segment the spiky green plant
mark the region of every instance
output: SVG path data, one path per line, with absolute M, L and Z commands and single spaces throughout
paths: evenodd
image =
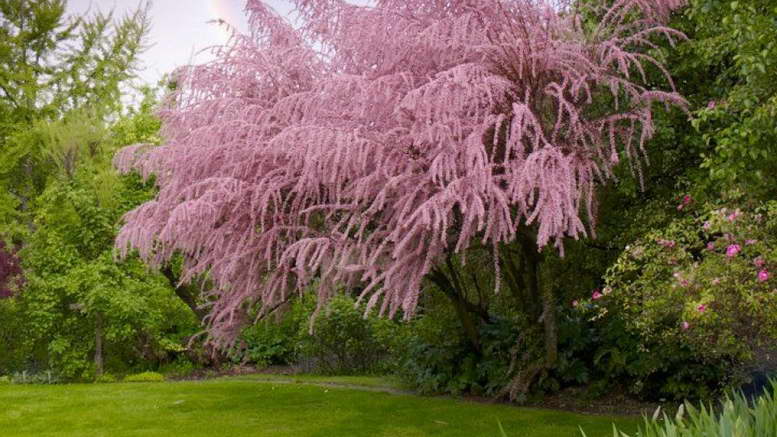
M 643 425 L 634 437 L 777 437 L 777 380 L 772 380 L 770 384 L 771 388 L 756 400 L 751 403 L 742 393 L 734 393 L 725 397 L 718 409 L 702 403 L 698 408 L 688 402 L 681 406 L 673 419 L 660 412 L 660 406 L 651 418 L 645 417 Z M 613 437 L 633 437 L 619 430 L 613 424 Z M 585 437 L 585 433 L 581 428 L 581 434 Z

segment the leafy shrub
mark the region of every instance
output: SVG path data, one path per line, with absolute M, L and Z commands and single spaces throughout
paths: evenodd
M 316 305 L 311 294 L 301 299 L 295 300 L 287 311 L 278 317 L 266 319 L 245 328 L 237 342 L 237 346 L 228 353 L 233 363 L 251 363 L 259 367 L 264 367 L 272 365 L 290 365 L 294 363 L 297 357 L 298 347 L 302 327 L 309 327 L 307 321 Z
M 406 328 L 401 349 L 397 349 L 399 365 L 398 374 L 405 383 L 422 393 L 448 393 L 453 394 L 470 393 L 478 395 L 495 395 L 509 383 L 510 375 L 511 353 L 520 335 L 520 324 L 512 318 L 493 315 L 490 323 L 482 324 L 479 331 L 482 351 L 476 352 L 463 333 L 461 323 L 454 310 L 445 302 L 427 302 L 426 313 L 412 320 Z
M 24 370 L 30 361 L 35 361 L 37 356 L 27 342 L 29 335 L 29 330 L 25 328 L 25 317 L 18 303 L 18 299 L 14 297 L 6 298 L 0 297 L 0 331 L 0 344 L 2 348 L 2 352 L 0 352 L 0 372 L 8 374 L 19 371 Z
M 307 323 L 300 325 L 298 352 L 300 358 L 310 361 L 312 370 L 328 374 L 358 374 L 378 372 L 382 360 L 386 358 L 389 350 L 384 338 L 380 340 L 379 333 L 385 334 L 387 327 L 377 327 L 386 322 L 374 316 L 364 317 L 364 308 L 356 305 L 353 299 L 344 295 L 338 295 L 330 300 L 315 318 L 312 333 Z
M 11 384 L 11 378 L 8 376 L 0 376 L 0 385 L 6 385 Z
M 164 382 L 166 378 L 162 374 L 155 372 L 144 372 L 140 373 L 126 376 L 123 381 L 126 382 Z
M 659 421 L 659 410 L 650 420 L 646 417 L 643 425 L 636 435 L 642 437 L 684 437 L 723 436 L 772 437 L 777 436 L 777 382 L 773 381 L 771 385 L 772 392 L 766 392 L 752 404 L 741 394 L 726 396 L 721 406 L 717 411 L 702 404 L 698 408 L 687 402 L 681 407 L 674 419 L 665 416 Z M 629 437 L 626 433 L 614 429 L 614 436 Z
M 112 374 L 108 373 L 104 373 L 95 379 L 96 384 L 97 383 L 113 383 L 117 382 L 117 378 Z
M 197 368 L 197 366 L 189 360 L 185 358 L 180 358 L 172 362 L 165 364 L 159 367 L 159 372 L 169 378 L 185 378 L 191 375 Z
M 774 366 L 768 360 L 777 339 L 777 285 L 772 272 L 777 271 L 777 201 L 742 209 L 708 206 L 689 213 L 666 228 L 649 234 L 626 249 L 606 275 L 606 287 L 593 293 L 591 298 L 576 305 L 580 315 L 595 322 L 603 339 L 593 362 L 612 377 L 628 381 L 631 392 L 644 396 L 686 398 L 707 397 L 742 382 L 749 369 L 759 366 Z M 691 208 L 688 199 L 681 206 Z

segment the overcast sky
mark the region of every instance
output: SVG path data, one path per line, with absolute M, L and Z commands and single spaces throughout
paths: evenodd
M 196 54 L 207 47 L 225 43 L 229 34 L 223 27 L 209 21 L 221 19 L 244 31 L 247 26 L 246 19 L 243 12 L 244 0 L 155 0 L 150 2 L 152 26 L 148 41 L 153 45 L 142 55 L 143 69 L 140 75 L 143 80 L 150 83 L 155 83 L 166 73 L 172 71 L 175 67 L 193 62 L 198 64 L 210 58 L 207 53 Z M 137 8 L 140 0 L 68 0 L 68 8 L 71 13 L 80 15 L 90 11 L 114 12 L 120 16 Z M 280 14 L 287 15 L 291 12 L 292 7 L 288 0 L 265 0 Z

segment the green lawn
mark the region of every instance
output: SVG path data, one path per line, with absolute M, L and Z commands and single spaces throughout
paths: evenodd
M 636 429 L 637 420 L 587 415 L 468 402 L 445 398 L 434 398 L 312 385 L 327 380 L 311 378 L 303 383 L 295 383 L 292 378 L 272 377 L 278 381 L 241 378 L 195 382 L 36 386 L 14 385 L 0 386 L 0 433 L 3 437 L 28 436 L 321 436 L 499 436 L 497 420 L 501 421 L 509 436 L 552 437 L 579 435 L 577 426 L 582 426 L 589 436 L 610 435 L 613 419 L 625 430 Z M 383 387 L 379 380 L 373 380 L 371 387 Z M 365 382 L 344 380 L 335 382 L 348 383 Z

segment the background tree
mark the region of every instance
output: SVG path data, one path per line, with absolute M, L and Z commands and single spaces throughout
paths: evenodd
M 699 0 L 689 9 L 686 22 L 681 24 L 693 38 L 683 48 L 675 68 L 681 74 L 688 72 L 687 82 L 707 93 L 707 100 L 699 102 L 695 124 L 701 133 L 703 165 L 712 178 L 705 185 L 713 191 L 734 187 L 745 190 L 762 199 L 773 199 L 776 193 L 772 179 L 777 172 L 777 129 L 773 120 L 777 112 L 777 70 L 775 62 L 777 58 L 777 8 L 769 0 L 749 0 L 723 3 L 705 0 Z M 694 72 L 702 73 L 691 77 Z
M 57 120 L 74 110 L 83 111 L 88 109 L 96 119 L 104 120 L 117 112 L 121 107 L 122 88 L 134 77 L 149 25 L 146 7 L 140 7 L 133 13 L 116 21 L 111 14 L 94 14 L 90 17 L 67 16 L 65 0 L 11 0 L 0 3 L 0 127 L 0 183 L 4 188 L 0 197 L 0 223 L 13 224 L 7 232 L 22 232 L 19 223 L 29 223 L 29 218 L 22 220 L 19 214 L 30 210 L 29 201 L 44 190 L 52 164 L 51 153 L 78 154 L 77 148 L 89 148 L 89 143 L 70 144 L 71 150 L 50 151 L 45 149 L 46 141 L 35 135 L 41 130 L 32 129 L 34 125 Z
M 34 231 L 26 235 L 24 247 L 20 254 L 26 273 L 27 283 L 4 308 L 9 320 L 16 321 L 6 333 L 12 341 L 5 352 L 9 356 L 22 355 L 25 359 L 7 363 L 8 370 L 51 370 L 58 378 L 73 379 L 99 377 L 104 371 L 125 372 L 134 368 L 154 367 L 183 356 L 188 338 L 197 331 L 199 324 L 194 314 L 173 291 L 174 287 L 165 276 L 152 274 L 136 259 L 117 262 L 114 258 L 113 242 L 116 235 L 118 220 L 123 213 L 151 197 L 154 192 L 153 185 L 143 182 L 135 175 L 119 177 L 110 165 L 110 158 L 120 145 L 141 140 L 153 141 L 158 133 L 159 121 L 151 114 L 157 94 L 148 88 L 142 104 L 114 123 L 104 123 L 90 111 L 71 111 L 61 120 L 35 123 L 30 135 L 40 138 L 49 154 L 51 173 L 44 191 L 30 202 Z

